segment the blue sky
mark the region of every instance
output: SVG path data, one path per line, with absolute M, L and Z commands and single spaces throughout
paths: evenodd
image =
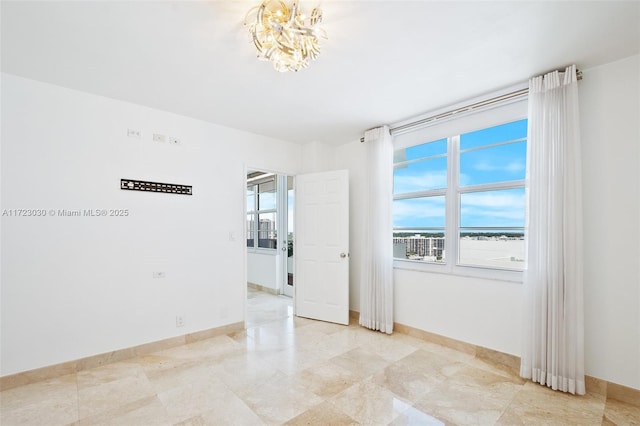
M 526 164 L 526 140 L 487 148 L 477 149 L 479 147 L 526 138 L 527 132 L 527 120 L 523 120 L 461 135 L 460 140 L 460 186 L 474 185 L 524 179 Z M 484 226 L 511 227 L 524 225 L 524 208 L 525 202 L 524 189 L 505 190 L 463 194 L 461 198 L 461 208 L 460 215 L 462 227 Z M 421 190 L 432 190 L 446 188 L 447 178 L 447 141 L 444 139 L 405 149 L 404 156 L 406 161 L 417 160 L 394 170 L 394 193 L 405 193 Z M 426 227 L 443 228 L 445 209 L 444 196 L 394 201 L 394 227 Z

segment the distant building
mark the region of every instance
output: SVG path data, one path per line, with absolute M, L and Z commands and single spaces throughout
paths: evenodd
M 258 247 L 267 248 L 277 248 L 277 234 L 276 225 L 275 221 L 268 219 L 260 219 L 258 226 Z
M 443 258 L 445 249 L 445 241 L 444 237 L 427 237 L 417 234 L 416 235 L 407 237 L 393 237 L 394 251 L 394 257 L 399 258 L 409 258 L 414 259 L 427 257 L 438 258 Z

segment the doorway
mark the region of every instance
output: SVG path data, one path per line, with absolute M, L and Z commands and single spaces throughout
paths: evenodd
M 294 177 L 250 169 L 246 175 L 247 273 L 247 286 L 252 290 L 264 291 L 293 301 L 291 315 L 348 325 L 349 321 L 349 179 L 347 169 L 298 175 Z
M 252 169 L 248 169 L 246 176 L 246 222 L 247 244 L 247 284 L 250 290 L 264 292 L 273 295 L 282 295 L 290 298 L 294 297 L 295 272 L 294 251 L 294 223 L 293 219 L 294 197 L 294 177 L 282 174 Z

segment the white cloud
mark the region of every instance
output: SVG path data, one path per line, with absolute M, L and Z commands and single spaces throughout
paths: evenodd
M 511 173 L 517 173 L 525 170 L 525 164 L 521 161 L 513 161 L 505 165 L 492 164 L 485 162 L 481 162 L 474 164 L 473 169 L 479 171 L 488 172 L 492 172 L 499 171 Z
M 444 222 L 445 210 L 444 197 L 435 197 L 433 198 L 426 198 L 407 200 L 398 200 L 393 203 L 393 212 L 394 224 L 397 226 L 405 226 L 409 223 L 413 226 L 430 226 L 434 223 Z
M 517 222 L 518 225 L 523 223 L 524 219 L 525 197 L 523 190 L 504 190 L 479 193 L 464 194 L 462 197 L 461 215 L 466 225 L 470 222 L 477 224 L 485 222 L 489 226 L 508 221 L 504 226 L 512 226 L 512 222 Z
M 445 188 L 447 184 L 447 173 L 445 169 L 444 171 L 426 172 L 420 175 L 396 175 L 394 178 L 395 193 L 404 193 L 428 189 L 432 189 Z
M 504 219 L 510 221 L 517 221 L 522 222 L 524 218 L 524 212 L 520 209 L 513 208 L 502 210 L 491 210 L 487 209 L 485 210 L 474 208 L 461 208 L 461 213 L 463 220 L 463 225 L 470 225 L 467 223 L 471 221 L 477 224 L 484 222 L 490 222 L 485 224 L 488 226 L 518 226 L 516 225 L 512 225 L 511 222 L 495 225 L 498 221 L 495 219 Z
M 524 190 L 500 190 L 496 191 L 492 191 L 464 194 L 462 196 L 462 201 L 463 205 L 468 206 L 481 207 L 493 209 L 502 209 L 506 207 L 511 207 L 523 209 L 525 205 L 525 197 Z

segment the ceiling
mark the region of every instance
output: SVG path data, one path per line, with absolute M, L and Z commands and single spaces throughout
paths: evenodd
M 119 99 L 295 143 L 319 142 L 338 145 L 359 139 L 364 130 L 383 124 L 389 124 L 528 80 L 531 76 L 574 63 L 583 70 L 640 52 L 640 2 L 522 1 L 323 1 L 324 27 L 329 37 L 318 60 L 299 73 L 277 73 L 268 62 L 258 61 L 243 23 L 246 12 L 259 1 L 91 1 L 1 1 L 2 71 L 112 98 Z M 300 0 L 302 11 L 309 11 L 317 2 Z

